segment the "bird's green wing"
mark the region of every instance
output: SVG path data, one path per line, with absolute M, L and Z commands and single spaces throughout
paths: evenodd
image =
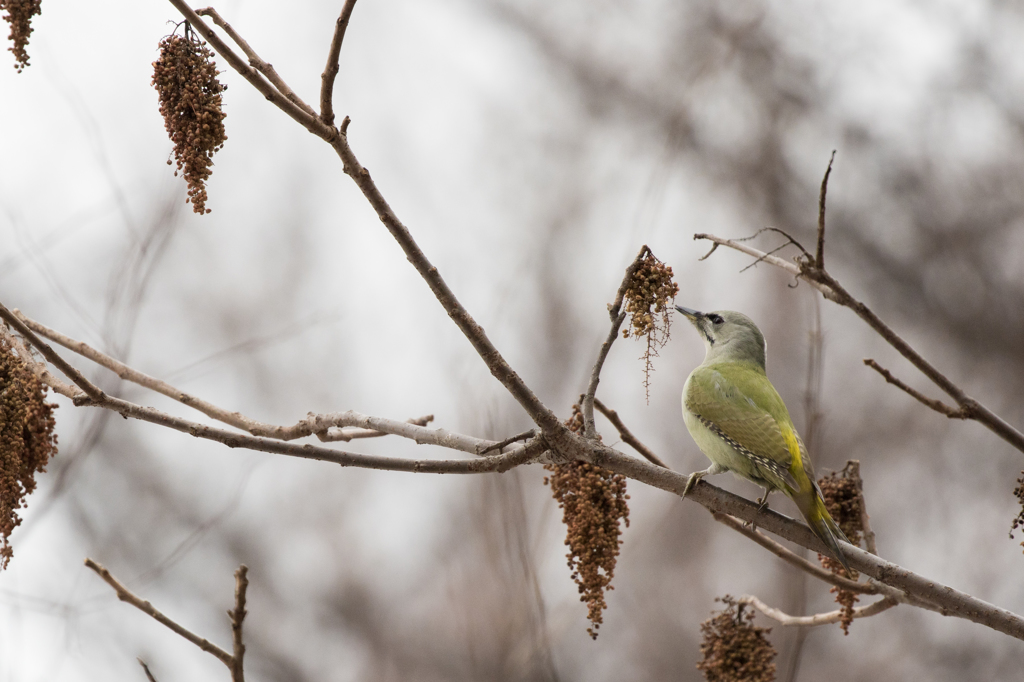
M 752 459 L 760 477 L 780 489 L 803 490 L 808 484 L 804 463 L 803 446 L 792 424 L 787 408 L 761 368 L 749 363 L 732 361 L 702 366 L 695 371 L 688 382 L 685 400 L 687 409 L 698 417 L 702 423 Z

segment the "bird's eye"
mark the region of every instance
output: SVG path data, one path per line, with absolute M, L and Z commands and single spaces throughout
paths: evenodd
M 715 314 L 712 314 L 707 317 L 715 324 L 718 325 L 723 323 L 724 319 L 719 315 Z

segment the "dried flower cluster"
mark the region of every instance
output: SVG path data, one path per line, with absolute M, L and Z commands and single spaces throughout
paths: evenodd
M 24 498 L 36 488 L 35 474 L 44 472 L 49 459 L 56 454 L 56 437 L 53 433 L 55 422 L 52 412 L 57 405 L 45 402 L 45 388 L 20 357 L 15 354 L 9 342 L 0 335 L 0 569 L 6 568 L 13 554 L 8 538 L 21 521 L 16 511 L 25 506 Z
M 1021 472 L 1021 477 L 1017 479 L 1017 486 L 1014 490 L 1013 493 L 1020 503 L 1022 507 L 1021 510 L 1015 518 L 1011 527 L 1009 535 L 1012 540 L 1014 536 L 1013 533 L 1019 527 L 1024 529 L 1024 471 Z M 1020 546 L 1024 546 L 1024 542 L 1022 542 Z
M 777 653 L 766 636 L 772 629 L 753 626 L 754 612 L 744 612 L 744 604 L 737 604 L 734 598 L 728 595 L 716 600 L 724 603 L 727 607 L 700 625 L 703 639 L 701 647 L 702 660 L 696 665 L 709 682 L 771 682 L 775 680 L 776 666 L 774 662 Z
M 863 525 L 861 503 L 861 494 L 862 480 L 848 466 L 841 472 L 834 472 L 818 480 L 826 507 L 834 520 L 852 544 L 859 545 L 862 537 Z M 835 600 L 842 607 L 843 617 L 840 623 L 845 635 L 849 633 L 849 627 L 852 622 L 854 605 L 858 600 L 858 596 L 852 592 L 833 586 L 830 591 L 836 595 Z M 824 567 L 838 575 L 847 575 L 845 570 L 839 562 L 831 557 L 819 555 L 819 559 Z M 857 580 L 859 574 L 854 570 L 852 575 L 846 576 L 853 580 Z
M 563 521 L 567 528 L 566 544 L 570 550 L 566 557 L 583 602 L 588 605 L 588 617 L 593 626 L 587 629 L 591 637 L 596 639 L 598 627 L 603 623 L 602 612 L 607 607 L 603 591 L 613 589 L 612 581 L 621 543 L 620 519 L 628 528 L 629 518 L 625 477 L 581 460 L 562 464 L 548 464 L 544 466 L 551 474 L 545 480 L 563 512 Z M 582 432 L 583 418 L 578 405 L 573 405 L 573 416 L 566 423 L 573 432 Z
M 656 258 L 651 251 L 647 249 L 639 266 L 635 270 L 628 284 L 624 295 L 625 311 L 630 317 L 629 323 L 623 331 L 623 336 L 646 337 L 646 348 L 641 358 L 644 362 L 644 385 L 649 399 L 650 375 L 653 370 L 653 358 L 657 357 L 658 351 L 668 341 L 671 321 L 671 303 L 679 291 L 679 286 L 674 282 L 672 269 Z
M 31 22 L 33 16 L 41 14 L 41 0 L 0 0 L 0 10 L 5 11 L 4 18 L 10 26 L 9 40 L 13 43 L 8 50 L 14 54 L 16 71 L 20 73 L 29 63 L 29 56 L 26 49 L 32 31 Z
M 160 112 L 164 119 L 166 130 L 174 146 L 174 154 L 177 164 L 176 176 L 180 170 L 188 184 L 188 202 L 192 203 L 194 212 L 202 214 L 211 212 L 205 207 L 207 196 L 205 184 L 212 172 L 212 155 L 221 149 L 227 138 L 223 121 L 226 115 L 222 110 L 222 93 L 225 87 L 219 82 L 212 52 L 186 28 L 186 36 L 171 35 L 160 41 L 160 57 L 153 65 L 152 84 L 159 93 Z

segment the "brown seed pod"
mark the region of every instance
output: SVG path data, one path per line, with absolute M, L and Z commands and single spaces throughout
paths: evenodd
M 35 474 L 44 472 L 49 459 L 57 453 L 57 439 L 53 432 L 55 425 L 53 414 L 56 404 L 45 402 L 46 388 L 31 371 L 22 358 L 17 355 L 8 340 L 0 335 L 0 569 L 6 568 L 14 553 L 8 538 L 21 521 L 17 510 L 25 507 L 25 499 L 36 487 Z
M 191 33 L 186 24 L 185 36 L 171 35 L 160 41 L 160 56 L 153 66 L 152 84 L 159 93 L 160 112 L 164 119 L 166 131 L 174 146 L 173 152 L 177 165 L 176 175 L 181 171 L 188 185 L 187 201 L 192 203 L 194 212 L 202 214 L 211 212 L 206 207 L 207 193 L 205 184 L 212 172 L 212 155 L 221 149 L 227 138 L 223 121 L 226 115 L 222 110 L 222 93 L 225 87 L 219 82 L 212 52 Z
M 719 599 L 727 607 L 700 625 L 703 638 L 701 648 L 702 659 L 697 665 L 709 682 L 771 682 L 775 680 L 776 666 L 774 662 L 777 652 L 766 636 L 772 629 L 753 626 L 754 613 L 744 611 L 745 604 L 737 604 L 734 598 L 727 595 Z
M 26 49 L 32 32 L 31 21 L 33 16 L 41 14 L 41 0 L 0 0 L 0 10 L 5 11 L 4 18 L 10 26 L 9 40 L 13 43 L 7 50 L 14 54 L 15 60 L 14 68 L 20 73 L 23 69 L 29 65 L 29 56 Z
M 629 517 L 625 478 L 593 464 L 578 460 L 561 464 L 546 464 L 545 469 L 552 473 L 545 480 L 563 512 L 563 521 L 567 528 L 566 543 L 570 551 L 566 556 L 573 580 L 577 583 L 581 600 L 588 605 L 588 618 L 592 624 L 587 633 L 596 640 L 598 627 L 603 623 L 602 611 L 607 607 L 604 591 L 614 589 L 611 584 L 622 540 L 620 520 L 628 527 Z M 565 424 L 576 433 L 583 430 L 583 418 L 578 405 L 573 405 L 573 415 Z
M 640 264 L 633 273 L 623 298 L 625 311 L 630 318 L 623 332 L 624 337 L 646 337 L 646 346 L 641 358 L 644 362 L 644 386 L 649 401 L 650 376 L 653 369 L 653 358 L 658 357 L 658 350 L 668 342 L 671 322 L 672 302 L 679 291 L 679 286 L 674 282 L 672 268 L 656 258 L 647 248 Z
M 1021 477 L 1017 479 L 1017 486 L 1014 490 L 1013 493 L 1021 505 L 1021 510 L 1014 519 L 1008 536 L 1013 540 L 1015 530 L 1019 527 L 1024 529 L 1024 471 L 1021 471 Z M 1024 541 L 1020 544 L 1024 548 Z

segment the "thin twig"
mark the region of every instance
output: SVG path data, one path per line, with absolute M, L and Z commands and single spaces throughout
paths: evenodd
M 0 335 L 16 350 L 18 355 L 38 379 L 59 394 L 74 400 L 88 399 L 86 395 L 78 388 L 59 379 L 48 369 L 46 363 L 38 362 L 20 338 L 10 333 L 5 324 L 0 324 Z M 17 309 L 13 313 L 18 314 Z
M 90 360 L 114 372 L 119 378 L 139 385 L 171 398 L 225 424 L 236 427 L 256 436 L 288 441 L 312 435 L 318 435 L 322 441 L 328 442 L 387 436 L 385 432 L 359 428 L 326 433 L 327 426 L 318 426 L 314 418 L 308 418 L 288 427 L 259 422 L 237 412 L 230 412 L 175 387 L 161 380 L 151 377 L 120 362 L 84 343 L 68 337 L 29 318 L 18 310 L 13 310 L 13 314 L 33 331 Z M 424 426 L 433 420 L 433 414 L 408 420 L 408 424 Z M 316 428 L 325 429 L 317 433 Z
M 333 126 L 335 116 L 333 108 L 333 93 L 335 80 L 339 70 L 340 51 L 346 31 L 356 0 L 346 0 L 346 1 L 336 22 L 335 30 L 330 47 L 325 70 L 322 75 L 322 84 L 320 97 L 321 111 L 320 118 L 325 125 Z
M 248 432 L 253 435 L 285 440 L 290 440 L 311 435 L 310 431 L 294 427 L 286 427 L 258 422 L 247 417 L 238 412 L 231 412 L 183 391 L 163 381 L 147 375 L 124 364 L 84 343 L 71 338 L 27 317 L 16 309 L 13 313 L 31 329 L 42 336 L 98 364 L 115 373 L 118 377 L 154 391 L 195 409 L 213 419 Z
M 316 116 L 315 110 L 301 99 L 282 79 L 271 64 L 263 60 L 249 45 L 218 13 L 212 6 L 202 9 L 195 10 L 197 15 L 210 17 L 215 24 L 223 29 L 234 42 L 238 45 L 249 60 L 249 64 L 265 76 L 275 88 L 289 100 L 309 114 Z
M 612 345 L 618 337 L 619 330 L 626 316 L 626 312 L 621 310 L 624 297 L 638 268 L 642 265 L 644 258 L 651 252 L 648 246 L 644 245 L 630 265 L 626 269 L 614 301 L 608 308 L 611 325 L 608 335 L 601 347 L 594 365 L 589 383 L 581 405 L 584 419 L 584 429 L 585 437 L 589 440 L 595 440 L 597 436 L 593 410 L 595 397 L 603 365 Z
M 766 226 L 761 228 L 753 234 L 747 237 L 738 238 L 734 241 L 741 243 L 751 241 L 764 232 L 769 231 L 779 234 L 787 239 L 785 246 L 792 244 L 800 250 L 802 256 L 810 258 L 811 256 L 798 240 L 793 237 L 787 232 L 779 228 L 771 226 Z
M 391 434 L 380 431 L 355 427 L 351 428 L 332 430 L 314 434 L 323 442 L 333 442 L 340 441 L 347 442 L 356 439 L 361 439 L 381 437 Z M 425 426 L 434 419 L 434 415 L 426 415 L 422 417 L 408 420 L 405 423 L 417 426 Z
M 228 612 L 232 629 L 233 651 L 231 670 L 232 682 L 244 682 L 243 662 L 245 650 L 243 639 L 243 622 L 246 615 L 246 593 L 248 585 L 247 566 L 243 564 L 235 572 L 236 583 L 235 598 L 235 608 Z
M 537 459 L 548 447 L 542 439 L 535 439 L 504 454 L 470 460 L 458 460 L 408 459 L 353 453 L 311 444 L 296 444 L 268 438 L 252 436 L 210 426 L 172 416 L 155 409 L 108 396 L 103 402 L 90 404 L 116 411 L 124 417 L 134 418 L 167 427 L 197 437 L 222 443 L 230 447 L 240 447 L 253 450 L 335 463 L 342 466 L 419 473 L 439 473 L 460 474 L 501 472 Z M 399 425 L 387 432 L 402 432 L 401 427 L 407 427 L 410 438 L 422 443 L 431 443 L 465 451 L 464 444 L 471 443 L 473 448 L 487 441 L 450 433 L 441 429 L 431 430 L 406 423 L 381 420 L 376 425 L 381 426 L 381 421 Z M 365 417 L 369 422 L 380 418 Z
M 719 245 L 717 242 L 714 242 L 711 247 L 709 251 L 703 256 L 697 259 L 699 261 L 703 261 L 710 257 L 717 249 Z
M 826 213 L 826 195 L 828 182 L 834 160 L 837 151 L 833 149 L 829 163 L 821 184 L 819 198 L 819 206 L 817 244 L 815 260 L 815 267 L 820 270 L 824 268 L 825 217 Z
M 536 435 L 536 429 L 530 429 L 528 430 L 487 446 L 480 451 L 479 454 L 483 455 L 493 450 L 497 450 L 500 454 L 503 448 L 513 443 L 535 437 Z
M 214 656 L 231 669 L 233 658 L 231 654 L 203 638 L 193 633 L 169 618 L 155 608 L 148 602 L 135 595 L 116 579 L 110 573 L 106 568 L 87 557 L 84 564 L 94 571 L 114 589 L 119 599 L 134 606 L 204 651 Z
M 70 379 L 92 400 L 96 402 L 101 402 L 107 398 L 106 394 L 91 382 L 73 366 L 68 363 L 47 344 L 43 341 L 15 315 L 0 302 L 0 317 L 16 330 L 51 363 Z
M 868 552 L 877 556 L 876 538 L 875 534 L 870 525 L 870 518 L 866 508 L 866 503 L 864 495 L 863 481 L 860 475 L 860 464 L 859 460 L 849 460 L 846 467 L 849 472 L 849 476 L 857 480 L 858 501 L 861 519 L 861 528 L 865 543 L 866 548 Z
M 609 421 L 617 430 L 623 442 L 627 443 L 632 447 L 642 456 L 654 464 L 661 467 L 669 468 L 659 457 L 639 440 L 635 436 L 626 426 L 621 419 L 616 411 L 609 408 L 602 403 L 599 399 L 595 399 L 594 405 Z
M 257 70 L 236 54 L 198 14 L 183 0 L 168 0 L 186 18 L 189 23 L 231 67 L 241 75 L 272 103 L 312 133 L 330 142 L 337 134 L 337 130 L 323 124 L 316 115 L 293 101 L 272 84 Z
M 770 251 L 766 252 L 765 256 L 754 261 L 742 268 L 739 272 L 742 273 L 754 267 L 764 259 L 782 250 L 791 244 L 789 243 L 797 244 L 797 242 L 790 237 L 790 241 L 784 243 L 776 247 Z
M 144 671 L 149 682 L 157 682 L 155 677 L 150 670 L 148 666 L 144 660 L 140 658 L 137 658 L 138 663 L 140 664 Z
M 885 340 L 957 403 L 964 414 L 964 418 L 978 421 L 1019 450 L 1024 452 L 1024 434 L 966 393 L 926 360 L 872 311 L 868 306 L 851 296 L 837 280 L 824 270 L 815 268 L 805 260 L 798 264 L 781 259 L 735 241 L 699 232 L 693 238 L 708 240 L 740 251 L 778 267 L 809 283 L 821 292 L 828 299 L 852 310 Z
M 769 606 L 755 596 L 747 595 L 737 599 L 735 603 L 751 605 L 765 615 L 777 621 L 784 626 L 815 626 L 841 622 L 847 615 L 844 610 L 840 610 L 808 616 L 793 616 L 785 613 L 778 609 Z M 869 617 L 885 611 L 899 604 L 898 600 L 889 597 L 884 598 L 867 606 L 854 608 L 852 612 L 852 619 Z
M 901 381 L 880 365 L 873 359 L 868 358 L 863 360 L 864 364 L 877 371 L 889 383 L 896 386 L 924 405 L 952 419 L 965 419 L 968 417 L 963 410 L 948 405 L 939 400 L 929 398 Z

